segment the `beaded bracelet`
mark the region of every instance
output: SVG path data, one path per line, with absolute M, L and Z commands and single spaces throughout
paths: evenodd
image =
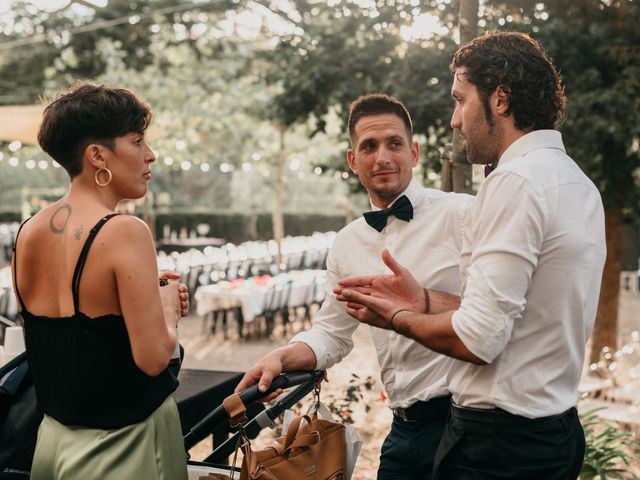
M 426 306 L 425 307 L 424 313 L 430 313 L 430 296 L 428 290 L 428 288 L 423 288 L 424 293 L 425 297 Z

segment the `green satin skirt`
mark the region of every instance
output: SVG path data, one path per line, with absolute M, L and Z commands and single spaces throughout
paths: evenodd
M 31 480 L 183 480 L 187 479 L 186 459 L 178 411 L 173 396 L 169 396 L 145 421 L 114 430 L 105 430 L 66 426 L 45 415 L 39 428 L 36 449 L 31 474 Z

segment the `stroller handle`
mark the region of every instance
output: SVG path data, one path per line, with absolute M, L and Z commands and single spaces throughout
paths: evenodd
M 316 370 L 318 371 L 296 371 L 284 373 L 275 378 L 269 388 L 264 392 L 259 392 L 257 384 L 250 387 L 239 393 L 239 397 L 245 406 L 249 405 L 262 398 L 279 389 L 284 389 L 298 385 L 305 384 L 314 383 L 323 377 L 324 371 Z M 227 413 L 222 405 L 220 405 L 203 419 L 191 428 L 191 429 L 184 437 L 185 450 L 186 452 L 203 439 L 222 423 L 228 421 Z

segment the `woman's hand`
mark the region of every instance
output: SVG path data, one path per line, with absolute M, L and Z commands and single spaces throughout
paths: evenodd
M 180 283 L 176 283 L 178 286 L 178 295 L 180 302 L 180 316 L 184 317 L 189 314 L 189 295 L 188 288 L 186 284 Z M 181 275 L 173 272 L 164 272 L 159 275 L 160 287 L 169 286 L 169 280 L 177 280 L 181 278 Z M 161 294 L 162 296 L 162 289 Z
M 160 293 L 161 299 L 165 313 L 165 318 L 170 326 L 176 328 L 180 317 L 184 316 L 188 314 L 188 295 L 186 285 L 179 283 L 171 283 L 160 288 Z

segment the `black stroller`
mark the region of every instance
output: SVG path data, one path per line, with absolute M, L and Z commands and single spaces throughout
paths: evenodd
M 324 375 L 324 371 L 297 371 L 280 375 L 275 379 L 266 393 L 259 392 L 256 384 L 240 393 L 240 398 L 246 407 L 264 396 L 278 389 L 296 388 L 277 399 L 276 403 L 263 410 L 247 422 L 243 429 L 249 437 L 255 437 L 263 428 L 275 426 L 274 420 L 280 416 L 284 411 L 294 405 L 314 389 L 317 383 Z M 240 433 L 235 431 L 225 442 L 220 445 L 202 462 L 188 461 L 189 480 L 197 480 L 211 473 L 229 474 L 229 467 L 222 465 L 235 450 Z M 222 424 L 228 424 L 228 416 L 222 404 L 214 410 L 192 428 L 184 437 L 185 448 L 187 452 L 194 446 Z
M 43 417 L 36 408 L 35 394 L 29 371 L 25 352 L 0 368 L 0 480 L 28 479 L 39 425 Z M 316 383 L 324 373 L 320 371 L 299 371 L 281 375 L 274 380 L 267 394 L 259 392 L 256 385 L 240 393 L 240 398 L 247 407 L 274 390 L 296 387 L 287 394 L 282 396 L 267 409 L 252 409 L 260 412 L 245 425 L 245 432 L 251 437 L 255 437 L 262 428 L 275 426 L 273 421 L 285 411 L 313 390 Z M 227 459 L 235 450 L 238 433 L 234 433 L 220 445 L 202 462 L 188 461 L 189 479 L 198 480 L 210 473 L 229 474 L 229 467 L 224 465 Z M 186 452 L 213 432 L 228 431 L 228 418 L 222 404 L 194 425 L 184 437 Z

